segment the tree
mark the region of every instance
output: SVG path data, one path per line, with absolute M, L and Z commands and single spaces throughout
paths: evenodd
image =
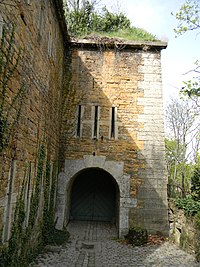
M 105 6 L 99 12 L 97 9 L 100 1 L 94 0 L 89 1 L 87 0 L 71 0 L 71 1 L 65 1 L 66 19 L 70 36 L 75 37 L 85 35 L 96 32 L 112 32 L 121 29 L 129 29 L 131 24 L 130 20 L 126 16 L 125 14 L 121 12 L 117 13 L 113 13 L 109 11 Z
M 172 99 L 172 102 L 168 106 L 166 110 L 166 119 L 167 125 L 170 131 L 169 140 L 166 140 L 167 161 L 171 171 L 170 175 L 172 183 L 173 189 L 176 184 L 176 180 L 177 182 L 179 173 L 181 178 L 180 188 L 182 192 L 183 198 L 186 194 L 186 174 L 187 162 L 191 155 L 191 145 L 198 133 L 199 128 L 199 124 L 197 123 L 198 115 L 195 109 L 191 105 L 190 101 L 188 99 L 180 101 L 176 99 Z M 188 150 L 190 147 L 190 151 Z
M 166 159 L 168 175 L 168 193 L 169 197 L 175 197 L 179 195 L 181 190 L 181 168 L 182 156 L 182 152 L 183 150 L 181 146 L 177 149 L 178 146 L 177 141 L 178 140 L 165 138 Z
M 179 36 L 189 31 L 193 31 L 196 30 L 198 34 L 200 30 L 200 6 L 199 1 L 195 0 L 187 0 L 180 8 L 178 12 L 174 15 L 178 21 L 178 25 L 176 29 L 174 29 L 177 36 Z M 196 76 L 191 80 L 184 82 L 184 86 L 182 88 L 182 92 L 190 97 L 199 97 L 200 95 L 200 75 L 199 77 L 200 71 L 200 67 L 198 59 L 195 63 L 195 65 L 194 69 L 189 71 L 189 72 L 193 72 Z
M 193 199 L 197 201 L 200 200 L 200 167 L 198 166 L 197 166 L 194 171 L 191 181 L 192 187 L 191 185 L 191 190 Z
M 180 8 L 180 9 L 175 15 L 179 23 L 177 29 L 175 29 L 175 33 L 178 35 L 181 35 L 187 32 L 187 31 L 200 30 L 200 7 L 198 1 L 194 0 L 187 0 Z

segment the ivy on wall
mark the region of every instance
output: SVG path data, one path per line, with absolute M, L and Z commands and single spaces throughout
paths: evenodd
M 57 243 L 56 237 L 59 237 L 59 240 L 66 241 L 68 237 L 67 231 L 62 232 L 55 229 L 54 224 L 55 198 L 58 167 L 57 162 L 50 162 L 50 156 L 51 152 L 47 145 L 47 137 L 45 133 L 39 142 L 35 168 L 35 176 L 30 179 L 29 174 L 30 170 L 29 166 L 24 167 L 24 176 L 18 178 L 22 181 L 19 189 L 17 201 L 15 207 L 11 206 L 11 209 L 15 208 L 10 238 L 6 244 L 0 244 L 0 266 L 19 267 L 27 266 L 28 262 L 32 261 L 40 248 L 46 244 L 51 243 Z M 2 160 L 2 172 L 0 178 L 4 175 L 4 159 L 16 159 L 16 144 L 20 118 L 26 95 L 26 86 L 23 82 L 19 83 L 19 88 L 14 87 L 12 82 L 16 80 L 19 82 L 18 76 L 22 58 L 22 50 L 17 48 L 15 41 L 15 28 L 13 25 L 8 27 L 4 27 L 2 38 L 0 41 L 0 156 Z M 30 199 L 26 197 L 30 194 Z M 32 186 L 28 186 L 30 182 Z
M 0 41 L 0 154 L 2 154 L 6 148 L 13 145 L 16 134 L 22 107 L 23 106 L 24 98 L 26 91 L 26 86 L 22 83 L 19 88 L 15 93 L 12 98 L 9 98 L 11 80 L 16 73 L 19 63 L 22 58 L 22 50 L 20 49 L 16 52 L 15 39 L 15 26 L 11 25 L 3 28 L 3 32 L 2 37 Z
M 39 249 L 45 245 L 51 243 L 56 243 L 56 235 L 61 233 L 62 241 L 66 241 L 68 237 L 68 233 L 65 231 L 57 231 L 54 227 L 54 219 L 55 199 L 57 175 L 57 161 L 51 164 L 49 160 L 47 160 L 47 155 L 45 138 L 44 137 L 39 146 L 37 160 L 37 172 L 34 180 L 35 182 L 31 197 L 29 218 L 28 219 L 28 225 L 26 228 L 24 225 L 27 214 L 25 212 L 26 199 L 25 194 L 25 187 L 27 176 L 26 172 L 28 168 L 26 168 L 20 194 L 19 194 L 15 209 L 14 219 L 11 232 L 11 236 L 8 243 L 8 246 L 2 249 L 0 257 L 0 261 L 6 266 L 12 267 L 16 266 L 20 267 L 27 266 L 28 263 L 33 260 Z M 33 235 L 37 235 L 37 247 L 33 240 Z M 42 211 L 38 208 L 42 206 Z M 42 191 L 42 186 L 43 188 L 43 194 Z

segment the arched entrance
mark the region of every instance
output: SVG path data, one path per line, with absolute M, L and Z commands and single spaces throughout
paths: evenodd
M 101 156 L 85 155 L 82 159 L 72 160 L 65 160 L 65 167 L 64 171 L 59 173 L 58 178 L 58 182 L 56 202 L 56 211 L 55 215 L 56 225 L 56 229 L 62 229 L 67 226 L 68 222 L 73 219 L 71 215 L 72 201 L 72 196 L 73 186 L 80 175 L 85 172 L 87 173 L 90 170 L 96 170 L 102 174 L 101 177 L 106 177 L 112 181 L 113 188 L 115 188 L 115 207 L 113 208 L 116 222 L 119 233 L 119 237 L 123 237 L 124 235 L 128 233 L 129 225 L 129 220 L 130 208 L 135 208 L 137 204 L 137 199 L 130 196 L 130 175 L 124 173 L 124 162 L 111 161 L 107 160 L 105 156 Z M 101 182 L 105 182 L 104 178 L 102 178 Z M 95 175 L 92 176 L 95 178 Z
M 101 169 L 95 168 L 91 168 L 85 170 L 78 174 L 73 182 L 71 190 L 71 199 L 70 216 L 70 220 L 82 220 L 95 221 L 116 222 L 118 218 L 119 208 L 118 209 L 119 197 L 119 190 L 117 185 L 113 177 L 107 172 Z

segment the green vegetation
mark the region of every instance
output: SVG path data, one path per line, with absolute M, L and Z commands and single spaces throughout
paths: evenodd
M 58 230 L 54 228 L 53 227 L 51 234 L 50 232 L 48 238 L 45 243 L 51 245 L 62 245 L 62 244 L 67 242 L 69 237 L 69 233 L 66 229 L 62 230 Z
M 197 201 L 200 201 L 200 167 L 198 166 L 196 166 L 196 167 L 193 174 L 191 181 L 192 187 L 191 185 L 192 198 Z
M 150 41 L 155 42 L 153 41 L 158 41 L 155 36 L 149 33 L 142 29 L 133 27 L 129 29 L 120 29 L 116 31 L 110 32 L 104 32 L 92 33 L 88 36 L 81 36 L 84 38 L 89 38 L 91 35 L 91 38 L 95 37 L 100 38 L 106 37 L 116 39 L 120 41 L 120 40 L 139 41 Z
M 173 232 L 172 239 L 177 240 L 177 236 L 180 236 L 180 247 L 186 250 L 193 246 L 193 251 L 195 251 L 196 259 L 200 261 L 200 181 L 200 170 L 199 143 L 200 137 L 199 132 L 200 128 L 199 121 L 199 106 L 197 101 L 193 101 L 192 97 L 198 97 L 198 90 L 196 90 L 199 85 L 196 81 L 184 82 L 185 87 L 182 89 L 184 93 L 180 99 L 172 99 L 166 110 L 166 121 L 168 128 L 168 135 L 165 141 L 167 167 L 168 173 L 168 197 L 171 198 L 170 202 L 175 204 L 177 208 L 183 210 L 186 218 L 182 221 L 182 216 L 175 210 L 171 225 Z M 195 232 L 195 236 L 191 235 L 190 236 L 188 224 Z M 181 229 L 179 234 L 179 228 Z
M 188 0 L 183 4 L 182 4 L 178 12 L 175 14 L 171 13 L 174 15 L 178 21 L 178 25 L 176 29 L 174 29 L 176 36 L 179 36 L 184 34 L 188 32 L 189 31 L 197 31 L 197 38 L 199 33 L 200 27 L 200 6 L 199 1 L 195 0 Z M 200 68 L 199 61 L 198 59 L 194 64 L 194 69 L 189 72 L 193 72 L 195 76 L 194 76 L 192 80 L 186 81 L 185 80 L 184 85 L 181 90 L 182 92 L 190 97 L 191 97 L 195 98 L 200 96 L 200 88 L 199 83 L 200 79 L 199 72 Z
M 198 109 L 190 99 L 176 99 L 171 99 L 171 100 L 166 109 L 166 124 L 169 130 L 168 136 L 165 140 L 166 154 L 166 158 L 169 181 L 169 197 L 177 197 L 181 196 L 184 197 L 191 192 L 191 180 L 193 172 L 198 160 L 199 128 L 198 124 L 199 120 Z
M 200 211 L 198 211 L 196 215 L 196 222 L 197 226 L 199 229 L 200 231 Z
M 28 224 L 25 222 L 27 214 L 25 208 L 25 204 L 27 200 L 26 194 L 27 172 L 28 168 L 26 168 L 20 194 L 19 194 L 15 210 L 14 219 L 11 232 L 11 236 L 8 242 L 8 246 L 0 247 L 0 261 L 4 266 L 15 267 L 24 267 L 35 258 L 40 250 L 47 244 L 60 245 L 67 241 L 69 236 L 68 232 L 66 230 L 62 231 L 56 230 L 54 226 L 54 217 L 55 197 L 57 170 L 57 163 L 54 163 L 52 169 L 52 175 L 51 172 L 51 167 L 50 163 L 47 159 L 47 154 L 45 136 L 39 146 L 37 160 L 37 171 L 36 173 L 34 189 L 32 193 L 30 205 L 30 213 L 28 219 Z M 42 180 L 44 183 L 44 196 L 41 192 L 41 188 Z M 39 207 L 42 200 L 43 204 L 43 211 L 39 210 Z M 33 233 L 38 233 L 36 238 Z
M 111 38 L 119 38 L 127 40 L 150 41 L 156 41 L 157 39 L 155 36 L 142 29 L 131 26 L 131 23 L 124 13 L 120 12 L 116 13 L 115 12 L 111 12 L 105 7 L 97 11 L 95 2 L 83 1 L 70 1 L 66 3 L 66 20 L 68 27 L 69 36 L 78 38 L 83 37 L 90 35 L 95 36 L 105 36 Z
M 130 228 L 128 233 L 125 237 L 125 238 L 128 242 L 128 243 L 133 245 L 134 246 L 140 246 L 146 244 L 148 240 L 148 235 L 147 230 L 140 227 L 132 227 L 134 228 Z
M 196 201 L 190 196 L 185 197 L 187 198 L 178 199 L 177 198 L 175 202 L 177 207 L 184 210 L 185 214 L 188 215 L 194 216 L 195 215 L 199 212 L 200 212 L 200 201 Z

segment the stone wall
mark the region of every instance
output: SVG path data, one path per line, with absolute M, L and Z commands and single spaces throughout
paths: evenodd
M 67 86 L 63 104 L 61 148 L 62 162 L 62 172 L 60 182 L 63 186 L 59 196 L 57 215 L 59 219 L 59 227 L 68 220 L 66 215 L 65 204 L 69 210 L 70 200 L 70 186 L 71 182 L 79 171 L 89 167 L 106 169 L 106 165 L 99 163 L 99 159 L 104 157 L 104 163 L 111 162 L 109 171 L 117 182 L 120 190 L 119 227 L 119 233 L 125 233 L 130 226 L 138 225 L 147 228 L 150 232 L 168 234 L 167 201 L 167 184 L 164 157 L 164 137 L 160 53 L 161 49 L 167 46 L 161 43 L 156 44 L 150 43 L 148 47 L 144 44 L 135 42 L 121 45 L 108 46 L 85 41 L 80 41 L 72 44 L 68 57 L 68 65 L 65 76 Z M 122 173 L 114 175 L 117 164 L 123 165 Z M 122 189 L 126 183 L 128 187 L 125 197 Z M 93 157 L 92 164 L 84 163 L 89 157 Z M 95 131 L 95 111 L 96 115 L 96 134 Z M 111 135 L 114 128 L 115 133 Z M 114 116 L 114 126 L 112 122 Z M 114 115 L 112 113 L 114 107 Z
M 169 211 L 170 233 L 170 237 L 175 244 L 187 252 L 191 254 L 196 254 L 196 258 L 200 261 L 200 229 L 198 229 L 195 219 L 193 216 L 187 216 L 185 215 L 183 210 L 177 208 L 173 202 L 174 201 L 170 201 L 169 204 Z
M 36 185 L 36 178 L 38 170 L 39 154 L 42 143 L 44 147 L 45 161 L 50 163 L 50 170 L 52 171 L 58 158 L 59 128 L 59 108 L 62 83 L 63 62 L 64 54 L 64 46 L 67 40 L 67 34 L 64 36 L 65 29 L 62 23 L 62 9 L 58 10 L 60 1 L 44 1 L 39 0 L 29 1 L 25 0 L 21 1 L 12 1 L 9 0 L 0 2 L 0 15 L 1 19 L 0 28 L 1 35 L 0 36 L 1 50 L 4 46 L 4 52 L 8 50 L 11 45 L 11 52 L 13 55 L 7 65 L 7 72 L 0 72 L 1 82 L 1 97 L 6 99 L 2 116 L 7 117 L 9 131 L 2 134 L 7 137 L 11 133 L 8 139 L 8 145 L 4 147 L 1 152 L 0 173 L 1 184 L 0 193 L 0 238 L 3 243 L 7 241 L 11 236 L 11 229 L 17 200 L 19 200 L 21 190 L 24 190 L 25 198 L 25 218 L 24 226 L 30 225 L 29 218 L 31 197 Z M 39 184 L 39 212 L 38 223 L 42 217 L 43 205 L 43 182 L 44 176 Z M 9 76 L 10 69 L 12 72 L 7 84 L 5 96 L 3 96 L 3 79 Z M 19 51 L 21 51 L 18 65 L 14 68 Z M 24 87 L 22 96 L 19 95 L 20 89 Z M 13 33 L 14 38 L 11 43 L 10 37 Z M 35 233 L 35 240 L 39 234 Z M 42 172 L 46 168 L 43 166 Z M 16 120 L 16 124 L 12 123 Z

